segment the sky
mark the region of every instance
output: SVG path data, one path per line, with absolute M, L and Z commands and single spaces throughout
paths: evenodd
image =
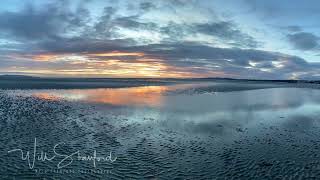
M 192 78 L 203 77 L 243 78 L 256 79 L 305 79 L 320 80 L 320 1 L 316 0 L 301 1 L 297 0 L 180 0 L 86 0 L 2 0 L 0 8 L 0 74 L 11 74 L 58 77 L 158 77 Z

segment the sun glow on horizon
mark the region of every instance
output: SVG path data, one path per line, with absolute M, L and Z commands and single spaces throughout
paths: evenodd
M 63 76 L 102 77 L 124 77 L 122 78 L 132 77 L 136 78 L 141 77 L 160 78 L 158 77 L 173 78 L 200 77 L 200 74 L 194 73 L 187 68 L 178 68 L 169 64 L 168 62 L 158 58 L 152 58 L 145 55 L 145 53 L 139 52 L 131 52 L 109 51 L 111 52 L 89 53 L 77 53 L 68 54 L 56 53 L 58 54 L 50 53 L 28 54 L 14 54 L 10 57 L 27 60 L 36 61 L 38 66 L 32 68 L 18 67 L 11 67 L 4 70 L 11 73 L 17 72 L 34 75 L 47 76 Z M 43 65 L 48 63 L 55 65 L 51 67 Z M 214 72 L 215 75 L 220 73 Z

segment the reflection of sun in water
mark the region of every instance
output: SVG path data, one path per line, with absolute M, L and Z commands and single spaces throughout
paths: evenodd
M 75 90 L 46 91 L 34 93 L 33 96 L 39 98 L 47 100 L 58 100 L 62 99 L 71 100 L 77 100 L 89 102 L 94 103 L 101 103 L 115 105 L 139 105 L 158 106 L 162 104 L 163 100 L 163 93 L 167 91 L 170 88 L 166 86 L 148 86 L 144 87 L 123 88 L 97 89 Z
M 54 95 L 47 93 L 37 93 L 33 94 L 33 96 L 41 99 L 48 100 L 56 100 L 60 99 L 60 98 Z
M 81 100 L 86 98 L 85 95 L 86 94 L 62 94 L 54 92 L 40 92 L 36 93 L 33 93 L 32 96 L 38 98 L 46 100 L 59 100 L 63 99 L 74 100 Z
M 145 87 L 131 88 L 107 90 L 101 89 L 88 92 L 90 95 L 89 94 L 90 101 L 96 102 L 100 102 L 115 105 L 147 105 L 156 106 L 161 104 L 162 102 L 162 93 L 167 89 L 166 87 L 156 86 L 148 86 L 150 87 Z

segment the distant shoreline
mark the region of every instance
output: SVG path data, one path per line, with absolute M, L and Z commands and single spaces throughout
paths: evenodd
M 219 78 L 184 78 L 186 79 L 178 78 L 53 78 L 35 77 L 29 76 L 7 75 L 2 75 L 0 78 L 0 89 L 81 89 L 104 88 L 124 88 L 131 87 L 150 86 L 154 86 L 169 85 L 183 83 L 217 82 L 217 83 L 221 82 L 258 83 L 287 84 L 290 86 L 301 86 L 320 85 L 320 81 L 294 80 L 265 80 L 243 79 Z

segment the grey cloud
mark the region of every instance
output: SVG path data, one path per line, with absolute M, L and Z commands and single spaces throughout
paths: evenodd
M 89 29 L 87 32 L 87 36 L 100 38 L 103 39 L 108 39 L 116 37 L 117 38 L 121 38 L 121 33 L 118 33 L 118 31 L 119 27 L 137 31 L 142 30 L 156 31 L 158 27 L 157 23 L 151 22 L 143 22 L 138 18 L 142 15 L 141 14 L 129 16 L 120 16 L 117 14 L 117 10 L 113 7 L 105 7 L 104 10 L 103 14 L 99 19 L 97 23 L 93 26 L 94 31 L 93 31 Z
M 302 28 L 300 26 L 292 25 L 291 26 L 287 26 L 284 28 L 291 32 L 297 32 L 302 31 Z
M 109 37 L 112 29 L 112 26 L 110 26 L 110 22 L 112 18 L 115 14 L 117 10 L 115 8 L 111 7 L 105 7 L 103 13 L 101 17 L 99 17 L 99 21 L 95 24 L 94 29 L 95 30 L 94 33 L 98 36 L 102 36 L 104 38 Z
M 237 44 L 241 46 L 242 45 L 248 47 L 252 47 L 254 48 L 258 46 L 258 42 L 252 37 L 240 31 L 239 29 L 234 23 L 226 21 L 222 21 L 220 22 L 204 24 L 199 24 L 195 27 L 198 32 L 219 37 L 225 40 L 228 40 L 236 42 Z
M 195 35 L 198 33 L 208 35 L 220 39 L 230 45 L 237 47 L 256 48 L 261 44 L 259 42 L 249 35 L 241 31 L 234 23 L 226 21 L 218 21 L 213 23 L 183 24 L 179 24 L 174 22 L 170 22 L 167 26 L 161 27 L 160 32 L 164 34 L 168 35 L 169 38 L 164 40 L 169 41 L 180 41 L 184 37 L 191 35 Z
M 157 24 L 152 22 L 148 22 L 144 23 L 145 22 L 139 22 L 138 16 L 127 16 L 125 17 L 120 17 L 116 18 L 112 21 L 112 25 L 114 26 L 118 26 L 126 28 L 134 29 L 139 30 L 139 29 L 148 30 L 156 30 L 158 28 Z
M 189 43 L 182 43 L 184 44 L 162 45 L 156 45 L 145 51 L 148 53 L 152 53 L 156 56 L 166 59 L 167 63 L 173 65 L 182 66 L 181 64 L 193 66 L 193 65 L 203 67 L 207 65 L 213 65 L 221 68 L 211 68 L 212 71 L 217 70 L 231 74 L 236 74 L 241 77 L 258 78 L 260 77 L 274 79 L 283 79 L 290 78 L 294 73 L 303 72 L 309 72 L 309 74 L 320 74 L 319 65 L 307 63 L 304 59 L 294 56 L 289 56 L 284 54 L 271 52 L 248 49 L 228 48 L 219 48 Z M 258 66 L 255 67 L 250 65 L 250 61 L 259 62 Z M 185 62 L 186 59 L 193 59 L 193 63 Z M 282 66 L 277 66 L 271 62 L 280 63 Z M 269 71 L 264 71 L 265 68 Z
M 165 44 L 151 45 L 147 46 L 151 52 L 158 52 L 159 56 L 168 56 L 168 59 L 179 59 L 183 58 L 200 59 L 235 59 L 239 60 L 236 63 L 244 65 L 248 65 L 247 61 L 248 59 L 260 61 L 264 60 L 268 61 L 273 59 L 278 56 L 277 53 L 272 53 L 268 52 L 249 49 L 229 48 L 222 48 L 212 47 L 195 43 L 189 42 L 185 42 L 181 43 L 169 44 Z
M 300 33 L 288 34 L 287 37 L 289 41 L 296 49 L 303 50 L 311 50 L 319 47 L 319 37 L 311 33 L 303 32 L 298 32 Z
M 36 7 L 30 5 L 25 7 L 22 11 L 14 12 L 4 12 L 0 14 L 0 31 L 7 33 L 6 36 L 9 34 L 11 38 L 22 38 L 22 41 L 26 39 L 33 41 L 46 41 L 51 39 L 55 39 L 67 37 L 87 37 L 106 40 L 113 38 L 122 38 L 118 31 L 119 27 L 138 31 L 143 30 L 160 33 L 166 37 L 162 41 L 180 41 L 185 37 L 199 33 L 213 36 L 224 41 L 229 45 L 241 47 L 257 47 L 258 43 L 254 38 L 243 32 L 232 22 L 219 21 L 214 23 L 200 24 L 180 24 L 172 22 L 164 26 L 160 25 L 155 22 L 144 22 L 140 20 L 140 14 L 129 16 L 119 16 L 115 7 L 105 7 L 101 16 L 96 21 L 90 25 L 90 13 L 81 2 L 76 10 L 72 10 L 68 1 L 53 1 L 57 3 L 46 4 L 46 6 Z M 142 2 L 139 8 L 149 9 L 155 6 L 150 2 Z M 181 3 L 185 1 L 178 1 L 176 2 L 169 2 L 172 4 Z M 144 42 L 143 38 L 136 41 Z
M 74 31 L 78 28 L 84 25 L 89 12 L 87 10 L 80 6 L 73 12 L 68 8 L 69 6 L 67 1 L 58 1 L 54 3 L 47 4 L 41 8 L 37 8 L 30 4 L 25 6 L 23 10 L 16 12 L 2 12 L 0 15 L 0 30 L 2 33 L 4 32 L 15 37 L 31 40 L 38 39 L 43 39 L 47 38 L 56 37 L 68 32 L 69 31 Z
M 103 22 L 98 23 L 101 28 L 97 32 L 101 34 L 105 33 L 106 31 L 110 34 L 112 29 L 119 27 L 125 28 L 138 31 L 141 30 L 147 30 L 153 32 L 158 32 L 169 37 L 163 39 L 164 42 L 168 41 L 170 42 L 181 41 L 185 37 L 199 33 L 208 35 L 220 39 L 230 45 L 237 47 L 256 48 L 261 44 L 254 39 L 254 38 L 238 29 L 236 25 L 230 22 L 225 22 L 223 21 L 215 23 L 205 24 L 180 24 L 173 22 L 171 22 L 165 26 L 160 27 L 159 25 L 153 22 L 139 22 L 139 16 L 127 16 L 125 17 L 119 17 L 112 19 L 108 18 L 104 18 Z
M 189 25 L 183 24 L 179 24 L 171 21 L 169 24 L 160 28 L 160 32 L 163 34 L 165 34 L 169 37 L 168 39 L 164 39 L 164 41 L 178 41 L 182 39 L 184 37 L 191 33 L 191 27 Z
M 148 11 L 157 7 L 152 3 L 150 2 L 143 2 L 141 3 L 140 4 L 140 8 L 143 10 Z
M 127 49 L 131 46 L 135 44 L 135 41 L 131 39 L 119 39 L 109 40 L 105 39 L 87 38 L 78 37 L 76 38 L 60 38 L 52 39 L 38 43 L 37 47 L 39 52 L 40 51 L 44 51 L 58 53 L 83 53 L 112 51 L 123 50 Z

